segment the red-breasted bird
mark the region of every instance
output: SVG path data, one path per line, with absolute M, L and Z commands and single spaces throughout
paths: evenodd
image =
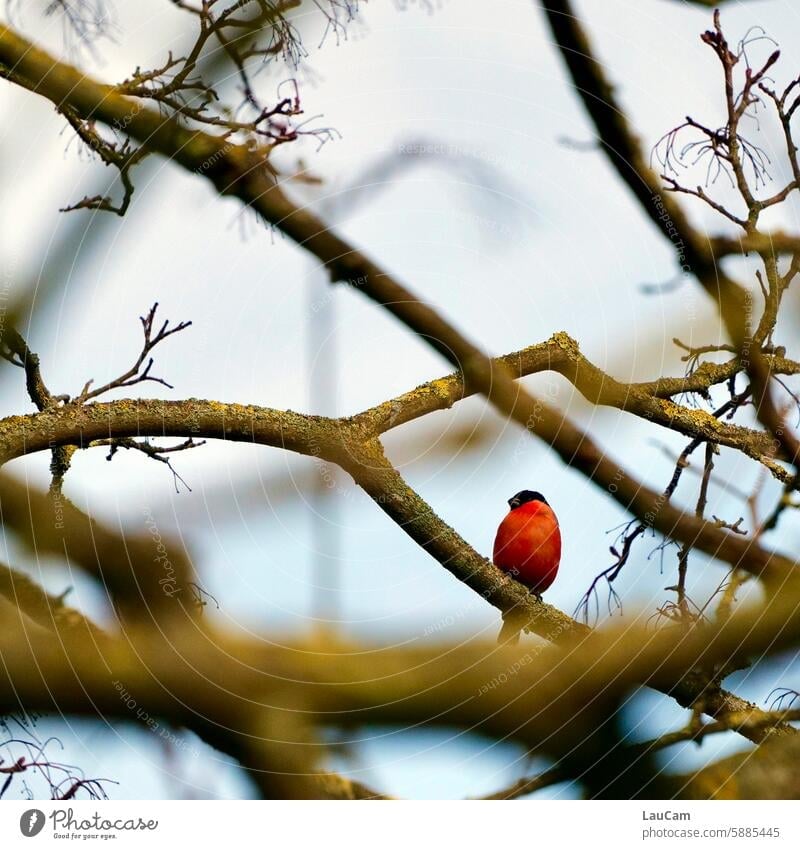
M 542 494 L 535 491 L 523 490 L 508 500 L 510 510 L 500 523 L 494 543 L 493 562 L 500 569 L 524 585 L 538 598 L 550 587 L 557 575 L 561 556 L 561 537 L 557 517 Z M 506 616 L 498 638 L 499 642 L 518 642 L 520 629 L 520 617 Z

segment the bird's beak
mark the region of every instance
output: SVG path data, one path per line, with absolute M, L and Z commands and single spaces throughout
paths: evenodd
M 515 509 L 520 506 L 520 504 L 519 500 L 515 497 L 512 498 L 507 501 L 511 510 Z

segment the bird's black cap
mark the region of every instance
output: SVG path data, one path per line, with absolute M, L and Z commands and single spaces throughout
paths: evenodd
M 545 498 L 540 492 L 527 490 L 523 490 L 514 495 L 511 499 L 508 500 L 509 507 L 513 510 L 528 502 L 537 501 L 548 504 Z

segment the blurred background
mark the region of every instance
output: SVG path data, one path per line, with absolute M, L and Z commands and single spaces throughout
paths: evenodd
M 715 307 L 692 280 L 681 280 L 671 250 L 644 218 L 594 146 L 593 132 L 569 86 L 538 7 L 530 1 L 364 3 L 344 36 L 329 32 L 311 3 L 296 19 L 310 54 L 297 69 L 276 62 L 258 78 L 262 93 L 298 78 L 307 118 L 338 133 L 320 148 L 314 137 L 280 148 L 274 161 L 314 176 L 290 191 L 493 354 L 509 353 L 565 329 L 591 360 L 620 380 L 641 380 L 685 370 L 673 338 L 702 345 L 722 339 Z M 173 398 L 200 397 L 335 415 L 358 411 L 450 371 L 440 357 L 356 291 L 329 285 L 317 262 L 194 175 L 153 156 L 136 169 L 134 198 L 126 216 L 58 210 L 88 195 L 119 190 L 109 169 L 89 157 L 49 102 L 4 82 L 0 87 L 0 237 L 3 301 L 29 295 L 32 305 L 21 326 L 53 392 L 76 394 L 89 377 L 104 382 L 129 366 L 141 347 L 139 317 L 157 300 L 161 317 L 194 324 L 157 348 L 154 371 L 176 387 L 143 386 L 142 395 Z M 176 491 L 168 469 L 134 452 L 78 452 L 63 490 L 78 506 L 123 533 L 146 532 L 146 517 L 186 547 L 211 599 L 205 614 L 231 630 L 275 639 L 323 628 L 390 645 L 496 635 L 497 613 L 405 537 L 343 474 L 279 450 L 216 442 L 175 457 L 175 467 L 191 489 Z M 595 575 L 614 561 L 608 550 L 627 515 L 584 478 L 564 466 L 547 447 L 501 419 L 479 398 L 387 434 L 387 450 L 414 488 L 479 551 L 488 555 L 508 497 L 524 487 L 543 491 L 560 518 L 564 547 L 561 572 L 546 600 L 572 614 Z M 723 110 L 717 60 L 697 36 L 710 25 L 710 11 L 675 0 L 596 0 L 577 4 L 620 96 L 648 148 L 689 113 L 714 125 Z M 27 730 L 42 740 L 57 735 L 51 755 L 118 784 L 105 785 L 111 798 L 246 797 L 254 793 L 235 765 L 186 732 L 168 746 L 143 729 L 62 718 L 38 718 Z M 413 797 L 454 798 L 491 792 L 532 770 L 521 749 L 457 732 L 366 728 L 331 766 L 386 792 Z M 110 5 L 114 26 L 90 51 L 65 38 L 61 19 L 40 14 L 46 3 L 14 4 L 12 20 L 27 36 L 109 83 L 181 53 L 193 37 L 194 21 L 162 0 Z M 590 406 L 560 376 L 543 374 L 526 379 L 653 488 L 663 489 L 686 440 L 619 412 Z M 653 552 L 660 539 L 641 539 L 616 586 L 624 608 L 609 607 L 601 587 L 597 618 L 655 612 L 676 580 L 676 548 Z M 774 75 L 785 84 L 800 68 L 800 10 L 785 0 L 725 4 L 722 19 L 732 41 L 757 24 L 780 43 L 783 58 Z M 745 498 L 763 483 L 756 507 L 766 513 L 780 492 L 751 462 L 723 448 L 707 512 L 753 525 Z M 56 558 L 33 558 L 6 535 L 2 556 L 97 619 L 111 621 L 107 601 L 83 575 Z M 682 726 L 686 714 L 657 693 L 634 693 L 626 708 L 632 740 Z M 729 678 L 731 689 L 763 706 L 775 686 L 800 688 L 800 668 L 789 656 Z M 748 745 L 736 735 L 718 735 L 660 753 L 666 769 L 683 772 Z M 689 573 L 689 594 L 700 607 L 725 577 L 725 568 L 693 553 Z M 32 411 L 20 370 L 0 364 L 0 413 Z M 11 463 L 8 472 L 46 489 L 49 457 L 41 454 Z M 800 527 L 791 511 L 765 542 L 788 552 L 797 551 Z M 790 291 L 775 341 L 791 349 L 797 337 L 797 293 Z M 674 501 L 694 509 L 698 480 L 686 473 Z M 698 224 L 722 233 L 728 224 L 689 207 Z M 778 136 L 766 121 L 759 139 L 768 154 L 778 150 Z M 795 207 L 784 204 L 777 225 L 796 230 Z M 571 798 L 578 789 L 558 784 L 543 795 Z

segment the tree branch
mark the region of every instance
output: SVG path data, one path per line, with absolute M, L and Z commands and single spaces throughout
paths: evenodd
M 356 728 L 366 724 L 459 726 L 504 740 L 509 737 L 556 758 L 567 757 L 571 769 L 583 769 L 605 744 L 594 732 L 613 717 L 631 689 L 644 680 L 665 691 L 699 671 L 720 669 L 742 655 L 764 657 L 797 645 L 800 638 L 800 608 L 795 597 L 744 613 L 737 612 L 723 624 L 653 631 L 635 625 L 587 636 L 561 649 L 500 648 L 486 641 L 402 649 L 337 643 L 331 638 L 294 644 L 274 639 L 235 640 L 219 634 L 188 629 L 128 629 L 125 639 L 91 645 L 62 633 L 57 641 L 14 627 L 0 629 L 0 711 L 13 711 L 21 704 L 33 709 L 133 720 L 132 708 L 141 707 L 146 715 L 191 728 L 212 744 L 242 760 L 253 772 L 275 770 L 275 762 L 267 758 L 271 746 L 292 743 L 297 750 L 289 765 L 306 764 L 311 772 L 288 775 L 278 783 L 283 792 L 312 795 L 318 792 L 312 773 L 321 748 L 299 733 L 295 722 L 313 719 L 318 725 Z M 734 726 L 763 741 L 766 718 L 776 734 L 775 715 L 759 711 L 737 716 Z M 274 779 L 262 778 L 262 789 L 275 789 Z

